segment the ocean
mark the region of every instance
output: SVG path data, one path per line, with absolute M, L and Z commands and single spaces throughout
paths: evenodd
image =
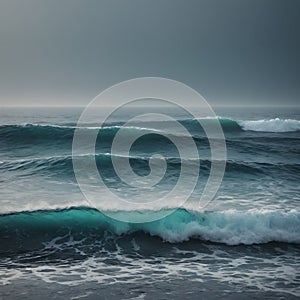
M 206 205 L 198 204 L 201 194 L 210 174 L 212 164 L 210 142 L 199 122 L 183 112 L 164 107 L 133 107 L 111 116 L 100 129 L 96 121 L 105 115 L 105 107 L 87 123 L 79 125 L 83 137 L 87 138 L 96 132 L 97 138 L 93 154 L 83 138 L 80 148 L 72 151 L 73 139 L 79 117 L 83 109 L 79 107 L 5 107 L 0 112 L 0 299 L 238 299 L 299 299 L 300 295 L 300 128 L 300 107 L 215 107 L 216 119 L 209 118 L 202 120 L 205 124 L 220 123 L 224 132 L 227 156 L 224 177 L 215 197 Z M 156 120 L 139 121 L 126 127 L 127 118 L 150 111 L 169 114 L 188 130 L 189 136 L 178 133 L 172 122 Z M 112 143 L 118 132 L 126 142 L 134 135 L 140 136 L 132 145 L 129 153 L 112 153 Z M 129 166 L 140 179 L 132 186 L 120 179 L 115 169 L 114 158 L 122 170 Z M 160 170 L 164 166 L 163 178 L 149 189 L 143 186 L 145 179 L 156 166 Z M 180 190 L 168 198 L 168 192 L 178 183 L 183 165 L 188 169 Z M 104 184 L 99 188 L 88 170 L 94 162 Z M 185 158 L 181 157 L 170 137 L 186 146 Z M 200 158 L 189 157 L 189 138 L 196 146 Z M 127 200 L 120 206 L 109 196 L 110 192 Z M 190 192 L 190 173 L 198 175 L 195 188 Z M 73 163 L 79 166 L 83 179 L 80 187 Z M 93 200 L 86 199 L 83 190 L 93 194 Z M 185 203 L 180 202 L 185 195 L 191 195 Z M 164 197 L 163 203 L 154 200 Z M 161 128 L 154 132 L 151 128 Z M 130 172 L 124 176 L 130 178 Z

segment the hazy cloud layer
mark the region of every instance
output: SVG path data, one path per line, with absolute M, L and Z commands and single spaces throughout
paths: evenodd
M 111 1 L 78 1 L 74 0 L 60 1 L 22 1 L 9 0 L 0 2 L 0 105 L 53 104 L 64 105 L 73 104 L 78 105 L 87 103 L 103 89 L 120 81 L 142 76 L 160 76 L 182 81 L 199 91 L 211 104 L 298 104 L 300 97 L 300 0 L 253 0 L 157 1 Z

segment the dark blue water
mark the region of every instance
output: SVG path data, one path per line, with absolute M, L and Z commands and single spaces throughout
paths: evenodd
M 300 177 L 300 113 L 298 108 L 215 108 L 218 119 L 205 119 L 206 123 L 220 122 L 226 138 L 227 158 L 225 174 L 221 185 L 213 201 L 203 208 L 199 208 L 198 199 L 210 173 L 212 163 L 209 140 L 198 121 L 181 112 L 164 108 L 135 108 L 110 117 L 100 131 L 97 120 L 105 115 L 95 115 L 82 129 L 86 138 L 98 131 L 95 149 L 96 157 L 86 149 L 84 139 L 79 152 L 72 156 L 72 143 L 77 121 L 82 108 L 3 108 L 0 113 L 0 292 L 7 297 L 26 297 L 26 285 L 37 291 L 36 298 L 47 297 L 54 291 L 60 290 L 61 298 L 94 298 L 154 299 L 178 298 L 188 294 L 191 299 L 238 297 L 242 290 L 245 297 L 261 296 L 295 298 L 300 295 L 299 253 L 300 235 L 299 187 Z M 122 137 L 126 142 L 132 135 L 142 132 L 143 136 L 132 144 L 129 157 L 120 152 L 116 154 L 120 166 L 128 160 L 133 171 L 142 178 L 150 173 L 149 159 L 154 153 L 166 158 L 166 171 L 161 181 L 151 190 L 142 192 L 139 186 L 132 187 L 120 179 L 114 168 L 111 151 L 112 142 L 128 117 L 149 111 L 172 114 L 189 132 L 189 136 L 178 135 L 171 122 L 150 121 L 137 123 L 123 130 Z M 183 161 L 176 147 L 163 133 L 168 133 L 185 145 L 186 140 L 192 138 L 198 149 L 200 158 L 199 179 L 189 201 L 176 210 L 179 199 L 169 198 L 162 204 L 153 204 L 153 210 L 136 209 L 137 201 L 164 196 L 178 182 Z M 128 199 L 128 204 L 116 207 L 106 193 L 97 196 L 97 210 L 86 200 L 78 186 L 73 167 L 74 159 L 80 162 L 83 170 L 87 170 L 94 159 L 102 180 L 111 192 Z M 199 160 L 187 156 L 184 162 L 192 172 Z M 92 179 L 87 176 L 85 185 L 91 192 L 96 188 Z M 136 223 L 141 215 L 154 221 Z M 189 192 L 183 186 L 177 198 Z M 159 124 L 160 132 L 150 131 Z M 166 218 L 159 219 L 162 212 L 166 212 Z M 34 295 L 33 291 L 28 291 L 27 297 Z M 107 211 L 114 219 L 107 217 Z M 129 220 L 123 223 L 119 218 Z

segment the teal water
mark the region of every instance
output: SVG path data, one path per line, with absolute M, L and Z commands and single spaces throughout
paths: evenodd
M 143 110 L 138 108 L 109 119 L 100 131 L 97 122 L 98 115 L 87 124 L 82 125 L 86 137 L 99 130 L 95 157 L 88 152 L 83 140 L 81 151 L 76 157 L 72 157 L 72 143 L 80 108 L 26 108 L 6 108 L 0 111 L 0 291 L 11 297 L 15 292 L 10 289 L 17 284 L 20 291 L 26 290 L 26 283 L 36 280 L 40 286 L 47 285 L 38 297 L 48 297 L 55 290 L 61 288 L 62 296 L 71 285 L 75 292 L 83 295 L 84 285 L 95 291 L 86 297 L 101 297 L 101 290 L 116 290 L 110 298 L 126 298 L 121 291 L 135 290 L 133 297 L 153 297 L 158 299 L 163 295 L 156 291 L 168 289 L 172 298 L 180 298 L 180 291 L 190 285 L 192 300 L 202 294 L 209 298 L 211 290 L 214 298 L 236 296 L 243 290 L 247 299 L 255 295 L 270 297 L 297 298 L 300 294 L 299 287 L 300 219 L 299 200 L 300 164 L 300 109 L 250 108 L 216 108 L 219 120 L 209 119 L 204 120 L 207 124 L 219 121 L 225 134 L 227 151 L 226 169 L 222 184 L 214 200 L 204 208 L 199 208 L 197 201 L 209 175 L 211 166 L 210 145 L 205 133 L 197 121 L 180 112 L 173 112 L 179 122 L 187 128 L 199 150 L 200 158 L 199 180 L 189 202 L 178 208 L 176 199 L 171 198 L 162 206 L 153 206 L 152 210 L 135 209 L 135 199 L 141 196 L 146 201 L 150 193 L 141 193 L 139 187 L 130 187 L 119 178 L 113 167 L 111 151 L 112 141 L 128 117 Z M 165 132 L 184 143 L 191 136 L 183 136 L 174 131 L 171 123 L 152 120 L 129 127 L 123 131 L 124 141 L 140 131 L 145 135 L 133 144 L 128 158 L 121 153 L 116 154 L 121 165 L 129 158 L 131 169 L 140 176 L 146 176 L 150 173 L 149 157 L 157 153 L 166 158 L 167 169 L 164 177 L 151 193 L 159 198 L 172 188 L 178 180 L 183 162 L 175 145 L 161 134 Z M 92 207 L 85 199 L 78 186 L 73 168 L 73 159 L 80 161 L 84 170 L 95 159 L 99 172 L 108 188 L 116 194 L 126 197 L 130 204 L 117 208 L 105 194 L 98 198 L 100 211 Z M 167 217 L 151 222 L 136 223 L 143 215 L 154 219 L 163 212 L 169 212 Z M 185 162 L 191 171 L 199 161 L 188 156 Z M 152 132 L 150 128 L 158 123 L 162 132 Z M 132 220 L 124 223 L 108 217 L 108 213 L 113 217 Z M 86 183 L 91 192 L 96 187 L 87 179 Z M 182 194 L 189 192 L 182 188 Z M 155 286 L 154 290 L 147 285 Z

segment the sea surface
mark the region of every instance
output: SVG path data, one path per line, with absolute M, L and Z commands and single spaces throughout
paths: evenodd
M 103 123 L 107 110 L 103 108 L 85 124 L 80 124 L 80 130 L 87 137 L 97 131 L 95 154 L 91 153 L 83 140 L 81 148 L 72 153 L 73 137 L 82 108 L 32 108 L 0 108 L 0 299 L 242 299 L 300 299 L 300 107 L 214 107 L 217 118 L 204 118 L 201 122 L 207 123 L 220 122 L 225 136 L 227 152 L 226 169 L 222 183 L 214 199 L 202 207 L 198 201 L 210 174 L 211 162 L 210 139 L 197 120 L 184 111 L 163 107 L 132 107 L 112 115 Z M 176 138 L 183 145 L 189 145 L 187 140 L 192 139 L 198 150 L 199 158 L 185 156 L 184 161 L 192 175 L 199 171 L 197 185 L 193 191 L 188 191 L 189 176 L 183 179 L 184 184 L 177 196 L 153 203 L 153 209 L 142 209 L 149 199 L 165 197 L 179 179 L 183 161 L 178 150 L 165 133 Z M 129 154 L 114 153 L 120 165 L 129 161 L 131 168 L 141 179 L 140 185 L 131 186 L 123 182 L 115 171 L 111 151 L 112 142 L 122 127 L 123 141 L 128 141 L 133 134 L 143 134 L 132 145 Z M 125 123 L 130 117 L 148 112 L 169 114 L 188 130 L 188 136 L 178 134 L 171 122 L 156 120 L 139 121 L 126 127 Z M 150 190 L 143 188 L 143 180 L 162 159 L 167 166 L 162 179 Z M 74 159 L 87 173 L 83 189 L 95 192 L 94 201 L 87 201 L 80 188 L 73 169 Z M 95 162 L 104 184 L 100 194 L 88 172 L 91 162 Z M 124 206 L 118 206 L 109 196 L 109 191 L 126 199 Z M 179 206 L 180 198 L 191 193 L 188 201 Z M 157 155 L 149 165 L 150 158 Z

